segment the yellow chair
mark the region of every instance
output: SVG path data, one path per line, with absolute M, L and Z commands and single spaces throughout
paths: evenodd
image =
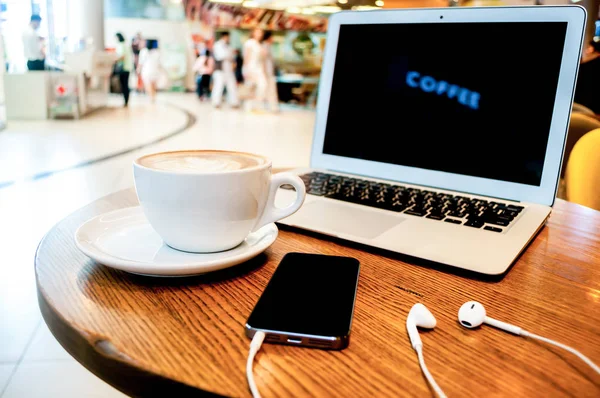
M 577 103 L 573 103 L 572 112 L 575 113 L 579 113 L 594 117 L 596 115 L 595 114 L 592 110 L 588 108 L 583 105 Z
M 600 210 L 600 128 L 592 131 L 586 134 L 578 140 L 572 150 L 569 158 L 566 172 L 567 200 L 598 210 Z
M 567 199 L 566 190 L 565 175 L 568 162 L 572 149 L 580 138 L 589 132 L 598 128 L 600 128 L 600 121 L 594 117 L 580 113 L 572 113 L 567 137 L 564 152 L 563 160 L 561 170 L 559 186 L 557 194 L 557 197 L 563 199 Z
M 564 152 L 563 164 L 561 171 L 561 177 L 564 177 L 569 157 L 573 148 L 580 138 L 591 131 L 600 128 L 600 120 L 585 114 L 579 113 L 572 113 L 569 126 Z

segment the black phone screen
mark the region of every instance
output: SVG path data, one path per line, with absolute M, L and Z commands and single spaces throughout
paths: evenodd
M 247 321 L 249 327 L 266 331 L 284 332 L 317 336 L 338 337 L 349 336 L 360 266 L 358 260 L 346 257 L 293 253 L 289 253 L 282 260 Z

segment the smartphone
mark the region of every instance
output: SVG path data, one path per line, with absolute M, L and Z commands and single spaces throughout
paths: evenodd
M 251 339 L 258 330 L 266 333 L 265 342 L 335 350 L 340 350 L 348 346 L 360 268 L 360 263 L 355 258 L 297 253 L 289 253 L 283 258 L 248 319 L 245 327 L 247 336 Z

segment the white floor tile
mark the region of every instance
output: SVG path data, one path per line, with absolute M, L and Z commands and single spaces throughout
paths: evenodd
M 5 390 L 3 398 L 86 398 L 106 398 L 127 397 L 125 395 L 104 382 L 86 369 L 73 359 L 72 361 L 64 361 L 21 364 L 17 369 Z
M 0 397 L 2 394 L 2 392 L 5 388 L 11 376 L 16 365 L 17 364 L 0 364 Z
M 73 359 L 70 355 L 60 344 L 54 337 L 44 321 L 43 321 L 36 331 L 33 339 L 27 349 L 21 363 L 23 364 L 38 361 L 61 360 L 69 360 Z
M 25 294 L 20 293 L 17 285 L 7 288 L 3 288 L 4 283 L 0 283 L 0 363 L 11 362 L 17 362 L 24 352 L 33 335 L 35 330 L 41 321 L 41 316 L 37 304 L 35 292 L 31 292 L 30 285 L 34 285 L 35 281 L 26 281 L 22 283 L 24 290 L 30 290 Z M 32 265 L 30 262 L 29 266 L 31 269 Z

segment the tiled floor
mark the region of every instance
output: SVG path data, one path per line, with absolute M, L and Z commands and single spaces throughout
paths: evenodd
M 57 343 L 42 320 L 37 303 L 33 264 L 34 251 L 43 234 L 65 216 L 97 198 L 132 185 L 131 161 L 142 154 L 165 150 L 195 148 L 231 149 L 260 153 L 271 158 L 275 167 L 308 166 L 315 113 L 309 111 L 284 109 L 280 114 L 250 114 L 230 109 L 214 110 L 207 104 L 200 104 L 192 94 L 161 94 L 157 105 L 151 105 L 142 97 L 134 97 L 129 110 L 113 108 L 102 111 L 80 121 L 24 122 L 9 122 L 7 129 L 0 132 L 0 243 L 0 338 L 0 397 L 119 397 L 123 395 L 83 368 Z M 196 124 L 182 133 L 153 145 L 98 163 L 65 171 L 37 180 L 26 180 L 30 175 L 59 169 L 151 142 L 184 125 L 187 119 L 186 113 L 164 104 L 169 103 L 185 109 L 196 117 Z M 2 182 L 14 180 L 18 183 L 2 187 Z
M 186 125 L 187 118 L 184 113 L 174 108 L 158 104 L 154 105 L 142 103 L 129 109 L 119 108 L 99 109 L 80 121 L 66 120 L 53 120 L 42 123 L 38 121 L 29 121 L 9 122 L 7 127 L 0 135 L 0 183 L 9 180 L 20 179 L 43 172 L 64 169 L 79 163 L 154 141 Z
M 7 385 L 8 381 L 12 375 L 16 367 L 16 364 L 0 364 L 0 386 L 3 388 Z

